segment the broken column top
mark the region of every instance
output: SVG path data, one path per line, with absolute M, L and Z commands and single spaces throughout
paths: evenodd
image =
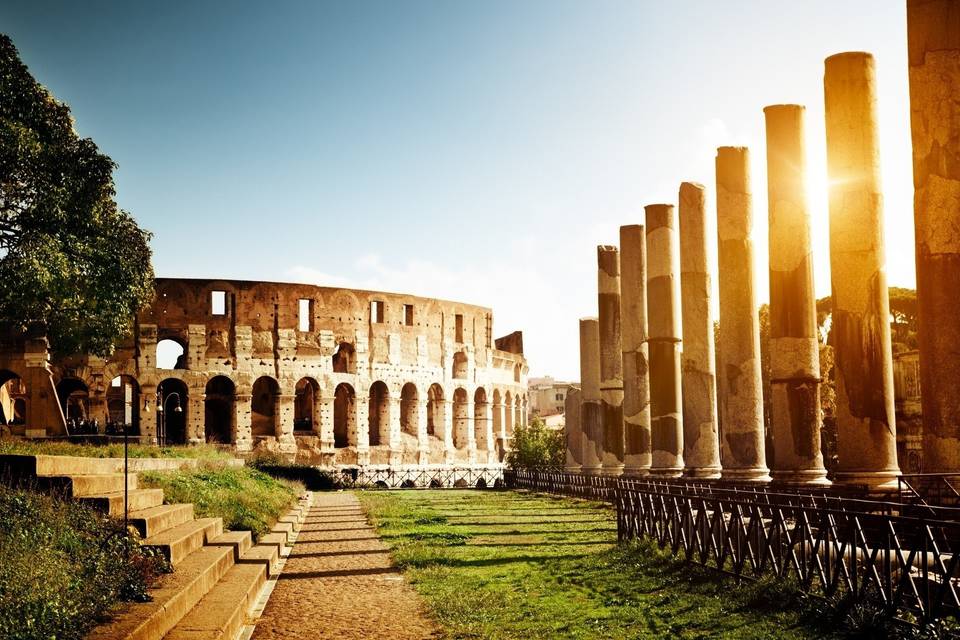
M 651 204 L 644 207 L 646 218 L 646 230 L 648 234 L 656 229 L 664 227 L 676 230 L 676 220 L 673 213 L 674 205 L 670 204 Z
M 619 250 L 617 246 L 613 245 L 598 245 L 597 250 L 598 268 L 605 274 L 611 277 L 619 277 L 620 272 L 619 257 Z

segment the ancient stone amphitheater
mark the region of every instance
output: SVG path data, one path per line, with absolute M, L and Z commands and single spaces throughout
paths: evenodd
M 502 462 L 514 425 L 526 422 L 526 365 L 519 332 L 494 340 L 492 310 L 479 306 L 399 294 L 268 282 L 186 279 L 157 279 L 155 303 L 138 314 L 134 333 L 108 360 L 87 356 L 46 362 L 44 344 L 7 345 L 0 354 L 1 407 L 9 430 L 27 435 L 58 435 L 65 431 L 92 430 L 115 433 L 124 423 L 146 443 L 227 443 L 240 452 L 266 448 L 314 465 L 335 466 L 495 465 Z

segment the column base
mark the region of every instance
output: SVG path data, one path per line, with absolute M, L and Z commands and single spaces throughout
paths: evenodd
M 660 478 L 678 478 L 682 477 L 684 469 L 681 467 L 651 467 L 649 470 L 649 476 Z
M 815 469 L 811 470 L 776 470 L 771 473 L 772 481 L 777 484 L 796 486 L 798 485 L 807 486 L 821 486 L 826 487 L 832 485 L 831 481 L 826 478 L 826 469 Z
M 610 476 L 621 476 L 624 471 L 624 467 L 621 463 L 617 465 L 602 465 L 600 473 L 601 475 Z
M 683 477 L 693 479 L 717 479 L 721 478 L 722 470 L 720 467 L 686 467 L 683 472 Z
M 592 466 L 583 465 L 580 472 L 589 475 L 602 475 L 602 471 L 603 467 L 600 465 L 590 465 Z
M 564 472 L 569 473 L 581 473 L 582 469 L 582 465 L 564 465 Z
M 760 468 L 740 469 L 732 469 L 722 468 L 720 479 L 727 481 L 737 482 L 768 483 L 772 480 L 769 474 L 769 469 L 765 467 Z
M 650 469 L 649 465 L 643 466 L 625 465 L 623 473 L 624 476 L 635 477 L 644 477 L 650 475 Z
M 836 483 L 848 486 L 864 486 L 871 491 L 884 492 L 893 492 L 897 491 L 899 487 L 897 479 L 902 473 L 898 470 L 896 471 L 838 471 L 835 475 L 836 479 Z

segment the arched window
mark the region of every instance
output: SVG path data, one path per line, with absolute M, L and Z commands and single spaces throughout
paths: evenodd
M 445 414 L 445 408 L 443 388 L 439 384 L 435 383 L 428 388 L 427 427 L 428 436 L 441 437 L 442 439 L 443 433 Z
M 26 407 L 26 398 L 27 392 L 25 383 L 18 375 L 8 370 L 0 370 L 0 424 L 5 424 L 11 427 L 11 432 L 20 435 L 24 433 L 23 426 L 27 422 Z
M 251 428 L 253 436 L 277 436 L 277 398 L 279 394 L 279 384 L 272 377 L 264 376 L 257 379 L 252 387 L 251 408 Z
M 75 430 L 79 423 L 87 423 L 89 416 L 89 393 L 87 385 L 81 380 L 74 378 L 63 378 L 56 386 L 57 395 L 62 409 L 69 426 Z
M 229 443 L 233 441 L 235 413 L 235 385 L 228 377 L 220 375 L 212 378 L 207 382 L 205 390 L 205 424 L 204 429 L 206 443 Z
M 156 368 L 161 369 L 187 369 L 186 363 L 185 346 L 176 340 L 170 339 L 159 340 L 156 349 Z
M 503 426 L 503 406 L 501 394 L 498 388 L 493 391 L 493 422 L 492 426 L 495 439 L 501 438 L 502 434 L 501 433 Z
M 466 379 L 468 376 L 468 359 L 466 353 L 459 351 L 454 354 L 453 359 L 453 364 L 452 377 L 458 379 Z
M 319 433 L 319 422 L 315 413 L 316 402 L 319 397 L 319 385 L 313 378 L 303 378 L 298 381 L 295 390 L 294 432 L 303 433 Z
M 334 409 L 334 447 L 343 448 L 355 443 L 356 425 L 355 390 L 348 384 L 342 383 L 335 388 Z
M 173 378 L 169 378 L 158 384 L 158 390 L 160 394 L 160 403 L 157 407 L 157 431 L 158 441 L 161 445 L 170 444 L 185 444 L 187 440 L 187 431 L 186 427 L 189 407 L 187 386 L 183 381 Z
M 416 437 L 418 434 L 419 408 L 419 401 L 417 387 L 412 383 L 406 383 L 401 389 L 400 412 L 401 432 Z
M 489 449 L 489 445 L 487 437 L 487 398 L 485 389 L 482 387 L 478 387 L 475 392 L 474 397 L 474 438 L 477 450 L 485 451 Z
M 353 345 L 347 342 L 341 342 L 338 346 L 337 350 L 332 357 L 333 373 L 339 373 L 356 374 L 355 349 Z
M 390 414 L 390 402 L 389 391 L 385 383 L 378 381 L 371 386 L 369 396 L 369 446 L 376 446 L 389 444 Z
M 453 398 L 453 444 L 455 448 L 460 449 L 466 448 L 468 441 L 469 416 L 468 397 L 466 390 L 459 388 L 455 390 Z
M 505 431 L 508 438 L 512 436 L 514 424 L 513 398 L 510 391 L 506 391 L 504 399 L 504 409 Z
M 122 375 L 114 377 L 107 390 L 106 397 L 108 412 L 108 418 L 107 433 L 121 433 L 125 431 L 132 435 L 139 435 L 140 431 L 139 424 L 140 394 L 138 382 L 132 377 L 127 375 Z

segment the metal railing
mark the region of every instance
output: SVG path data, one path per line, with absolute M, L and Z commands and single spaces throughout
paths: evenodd
M 416 468 L 408 470 L 387 468 L 377 469 L 360 467 L 341 469 L 333 475 L 338 486 L 346 488 L 499 488 L 503 486 L 503 469 L 499 467 L 450 467 L 434 469 Z

